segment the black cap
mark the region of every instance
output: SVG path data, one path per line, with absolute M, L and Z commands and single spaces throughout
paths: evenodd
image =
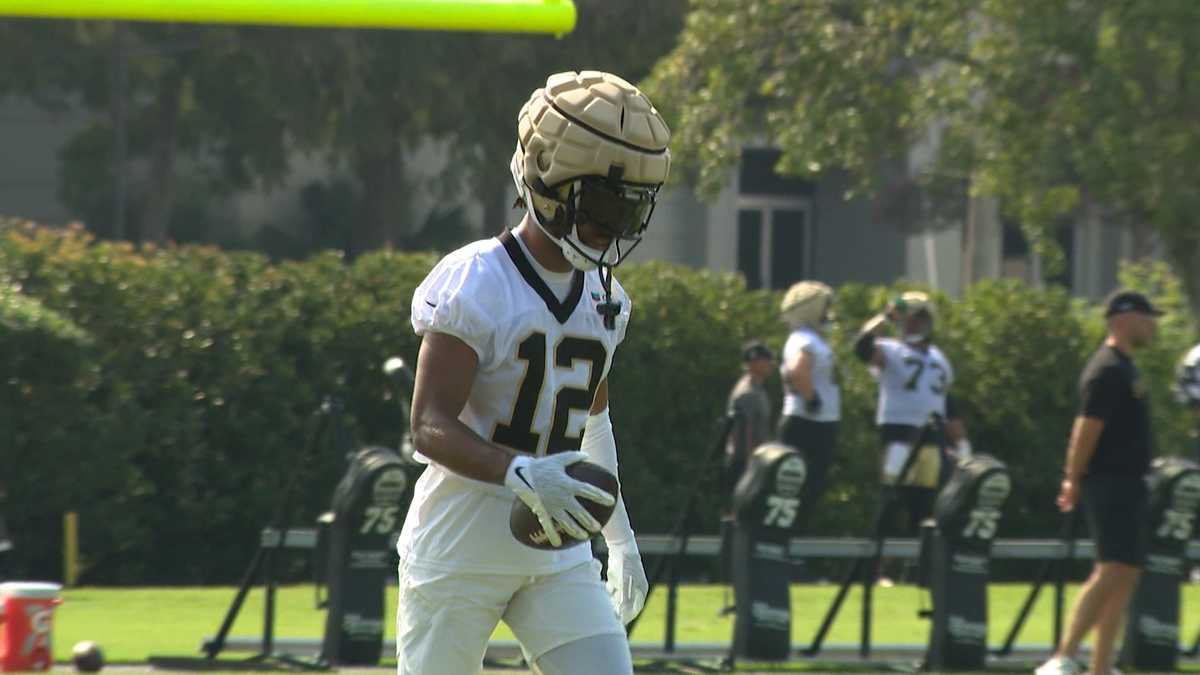
M 743 362 L 748 362 L 759 358 L 774 359 L 774 353 L 766 345 L 759 341 L 752 341 L 743 344 L 742 357 Z
M 1132 312 L 1159 317 L 1165 313 L 1155 307 L 1144 294 L 1130 290 L 1120 289 L 1110 294 L 1105 302 L 1106 309 L 1105 318 L 1121 313 Z

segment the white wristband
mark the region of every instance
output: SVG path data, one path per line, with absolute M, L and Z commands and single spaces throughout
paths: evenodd
M 581 446 L 581 450 L 588 455 L 591 461 L 613 473 L 619 479 L 617 453 L 609 410 L 607 406 L 602 412 L 589 416 L 586 421 Z M 636 545 L 624 502 L 623 491 L 618 496 L 614 511 L 608 522 L 602 529 L 602 533 L 608 546 L 612 547 Z

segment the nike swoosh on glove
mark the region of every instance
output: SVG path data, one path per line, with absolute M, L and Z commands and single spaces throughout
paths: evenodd
M 562 545 L 559 528 L 573 538 L 584 540 L 601 529 L 601 524 L 577 501 L 582 497 L 609 507 L 615 503 L 615 497 L 602 489 L 573 478 L 566 473 L 566 467 L 589 457 L 583 452 L 573 451 L 537 458 L 526 455 L 518 455 L 509 463 L 504 484 L 533 511 L 552 545 L 557 547 Z

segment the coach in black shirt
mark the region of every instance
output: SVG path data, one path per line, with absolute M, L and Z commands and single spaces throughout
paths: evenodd
M 1097 547 L 1097 562 L 1076 601 L 1070 626 L 1054 657 L 1037 670 L 1038 675 L 1077 674 L 1080 668 L 1073 660 L 1085 635 L 1094 627 L 1097 631 L 1093 646 L 1090 673 L 1109 673 L 1114 642 L 1124 613 L 1139 576 L 1144 553 L 1142 531 L 1147 491 L 1145 477 L 1150 465 L 1151 447 L 1150 417 L 1145 384 L 1133 360 L 1135 351 L 1153 342 L 1157 317 L 1163 314 L 1138 292 L 1116 291 L 1106 300 L 1107 339 L 1090 359 L 1080 379 L 1081 407 L 1074 424 L 1057 504 L 1062 511 L 1072 511 L 1082 496 L 1083 512 Z

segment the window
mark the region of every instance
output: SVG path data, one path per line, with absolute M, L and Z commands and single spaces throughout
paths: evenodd
M 1002 275 L 1029 280 L 1031 274 L 1029 270 L 1030 262 L 1029 257 L 1032 253 L 1031 247 L 1019 223 L 1006 219 L 1003 223 L 1002 240 Z M 1075 246 L 1075 227 L 1072 222 L 1064 220 L 1056 229 L 1054 238 L 1063 255 L 1063 267 L 1058 273 L 1044 277 L 1045 283 L 1061 285 L 1067 288 L 1074 288 L 1075 280 L 1074 262 L 1076 257 Z
M 804 278 L 807 270 L 806 259 L 807 248 L 805 238 L 807 231 L 806 214 L 804 210 L 783 208 L 772 211 L 771 246 L 770 250 L 771 260 L 771 288 L 783 289 Z
M 750 289 L 758 289 L 762 287 L 762 267 L 761 260 L 763 244 L 763 215 L 761 211 L 751 210 L 740 210 L 738 214 L 737 253 L 738 269 L 745 277 L 747 285 Z
M 749 288 L 783 289 L 808 276 L 811 245 L 811 200 L 814 190 L 814 184 L 800 178 L 776 175 L 774 168 L 781 154 L 777 149 L 747 149 L 742 152 L 738 178 L 737 255 L 738 271 L 744 275 Z
M 738 269 L 745 277 L 749 288 L 785 289 L 793 283 L 809 276 L 809 233 L 807 204 L 793 200 L 754 200 L 743 198 L 738 212 L 737 255 Z
M 814 183 L 794 176 L 781 176 L 775 172 L 775 167 L 782 153 L 775 149 L 747 149 L 742 151 L 739 175 L 740 192 L 744 195 L 766 195 L 792 197 L 812 197 L 814 189 Z

